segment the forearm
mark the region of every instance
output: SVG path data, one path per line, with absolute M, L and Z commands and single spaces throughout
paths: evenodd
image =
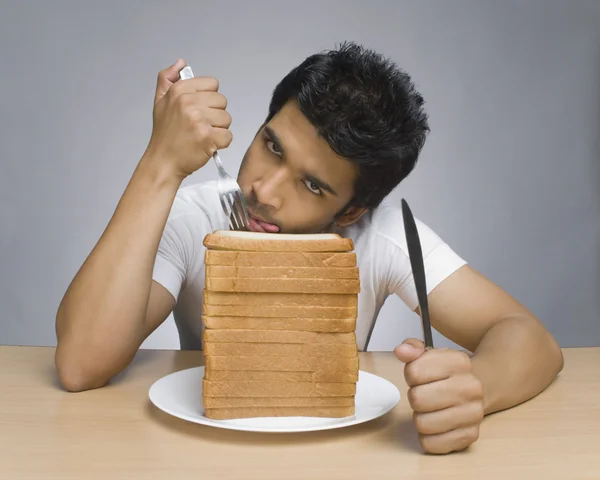
M 58 344 L 56 357 L 57 368 L 62 378 L 71 378 L 71 383 L 81 383 L 82 375 L 94 383 L 102 384 L 128 362 L 143 340 L 145 318 L 152 279 L 153 266 L 162 232 L 180 182 L 158 169 L 152 158 L 144 158 L 137 167 L 104 233 L 68 288 L 57 313 L 56 326 Z
M 472 360 L 473 372 L 483 384 L 485 413 L 487 414 L 506 409 L 533 398 L 547 387 L 562 369 L 563 363 L 562 352 L 553 338 L 536 319 L 523 315 L 503 319 L 492 327 L 485 335 L 475 351 Z

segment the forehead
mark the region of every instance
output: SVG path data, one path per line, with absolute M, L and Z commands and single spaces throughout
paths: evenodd
M 304 115 L 295 102 L 289 102 L 266 124 L 272 129 L 279 139 L 287 161 L 295 168 L 304 173 L 316 176 L 330 184 L 340 195 L 352 195 L 355 180 L 358 174 L 358 166 L 338 155 L 333 151 L 324 138 L 319 135 L 316 129 Z

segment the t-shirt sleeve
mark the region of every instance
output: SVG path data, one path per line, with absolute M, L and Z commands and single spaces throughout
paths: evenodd
M 179 216 L 174 218 L 169 218 L 163 231 L 154 265 L 152 278 L 170 292 L 176 302 L 185 280 L 187 271 L 193 248 L 193 239 L 191 233 L 188 228 L 184 217 Z
M 460 256 L 432 230 L 428 226 L 416 219 L 423 255 L 427 289 L 428 294 L 453 273 L 468 262 Z M 383 235 L 387 243 L 386 248 L 389 252 L 390 262 L 389 261 L 388 282 L 389 294 L 395 293 L 413 311 L 418 307 L 418 301 L 404 231 L 402 230 L 400 235 L 394 235 L 395 238 Z
M 176 302 L 188 284 L 192 285 L 203 273 L 204 267 L 204 250 L 203 241 L 206 235 L 216 230 L 228 228 L 226 219 L 220 207 L 216 186 L 206 183 L 181 188 L 178 192 L 171 207 L 167 221 L 162 233 L 153 268 L 152 278 L 170 292 Z

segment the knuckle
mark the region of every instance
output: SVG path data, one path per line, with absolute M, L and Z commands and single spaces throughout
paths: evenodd
M 470 427 L 464 430 L 464 432 L 461 439 L 463 445 L 467 446 L 473 443 L 478 440 L 479 436 L 479 428 L 476 426 L 472 427 Z
M 201 122 L 196 125 L 196 132 L 198 136 L 201 140 L 204 139 L 209 138 L 212 132 L 212 127 L 210 127 L 210 125 Z
M 449 453 L 451 450 L 444 444 L 437 441 L 436 437 L 424 434 L 419 434 L 419 442 L 422 448 L 427 452 L 433 454 L 442 454 Z
M 419 442 L 422 448 L 426 451 L 432 453 L 432 447 L 433 447 L 431 439 L 429 436 L 419 433 L 418 438 L 419 438 Z
M 453 353 L 454 357 L 453 362 L 458 372 L 469 372 L 472 366 L 470 357 L 466 353 L 459 351 L 455 350 Z
M 406 382 L 410 385 L 415 385 L 419 383 L 419 370 L 416 362 L 411 362 L 405 366 L 405 378 Z
M 193 109 L 194 114 L 197 121 L 202 124 L 208 124 L 207 118 L 207 113 L 205 108 L 196 106 Z
M 216 78 L 208 76 L 209 77 L 205 77 L 205 78 L 207 89 L 217 91 L 219 88 L 219 82 Z
M 478 424 L 482 422 L 485 415 L 483 403 L 481 402 L 474 402 L 474 406 L 473 409 L 475 418 Z
M 200 117 L 200 112 L 192 108 L 191 104 L 190 104 L 189 100 L 183 99 L 182 100 L 178 100 L 178 104 L 183 114 L 187 119 L 197 121 Z
M 419 433 L 424 435 L 433 433 L 430 428 L 429 423 L 426 416 L 418 413 L 413 415 L 413 420 L 416 429 Z
M 453 380 L 455 387 L 460 393 L 460 399 L 462 403 L 466 403 L 483 399 L 484 394 L 482 382 L 474 375 L 466 374 L 454 376 Z
M 219 93 L 216 95 L 219 95 L 219 100 L 221 103 L 223 109 L 227 108 L 228 104 L 228 101 L 224 94 Z
M 231 131 L 227 130 L 226 131 L 224 135 L 224 139 L 223 146 L 220 148 L 225 148 L 229 146 L 231 144 L 233 137 L 233 135 Z
M 471 394 L 473 399 L 474 398 L 479 399 L 483 398 L 484 394 L 483 385 L 481 381 L 476 377 L 472 375 L 472 379 L 469 386 L 469 391 Z
M 411 407 L 415 412 L 419 412 L 421 409 L 421 395 L 419 389 L 416 387 L 411 387 L 407 392 L 407 398 L 409 403 Z

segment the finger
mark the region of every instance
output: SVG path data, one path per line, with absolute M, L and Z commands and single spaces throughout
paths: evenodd
M 480 424 L 483 418 L 483 407 L 482 402 L 477 401 L 473 401 L 441 410 L 427 413 L 414 413 L 413 417 L 415 425 L 419 433 L 426 435 L 439 434 L 451 431 L 457 429 Z
M 191 94 L 199 92 L 217 92 L 220 84 L 216 78 L 205 76 L 200 76 L 177 82 L 169 89 L 169 93 L 175 98 L 185 94 Z
M 205 116 L 206 120 L 211 126 L 225 129 L 229 128 L 232 122 L 231 116 L 227 111 L 219 109 L 210 108 L 208 109 L 203 109 L 203 115 Z
M 401 344 L 395 347 L 394 353 L 398 359 L 404 363 L 409 363 L 414 361 L 421 356 L 424 352 L 424 344 L 420 340 L 412 338 L 407 339 Z
M 426 352 L 416 360 L 406 365 L 404 373 L 406 382 L 410 387 L 424 384 L 446 379 L 455 374 L 468 373 L 471 369 L 471 360 L 465 353 L 457 350 L 449 349 L 433 349 Z
M 214 128 L 212 136 L 215 145 L 217 149 L 225 149 L 231 144 L 232 140 L 232 133 L 230 130 L 222 128 Z
M 178 59 L 174 64 L 163 70 L 159 72 L 157 82 L 155 97 L 155 103 L 159 101 L 167 92 L 173 84 L 179 80 L 179 74 L 180 70 L 186 66 L 186 61 L 182 59 Z
M 475 376 L 461 374 L 447 379 L 412 387 L 407 392 L 407 398 L 411 407 L 415 412 L 420 413 L 431 412 L 440 410 L 464 403 L 483 399 L 483 388 L 481 383 Z
M 195 95 L 201 96 L 202 102 L 205 105 L 211 108 L 226 110 L 228 103 L 227 98 L 222 94 L 218 92 L 207 91 L 205 92 L 198 93 Z
M 456 451 L 464 450 L 477 440 L 479 436 L 479 426 L 471 426 L 450 431 L 445 433 L 430 435 L 419 434 L 419 440 L 421 445 L 426 452 L 434 454 L 444 454 Z

